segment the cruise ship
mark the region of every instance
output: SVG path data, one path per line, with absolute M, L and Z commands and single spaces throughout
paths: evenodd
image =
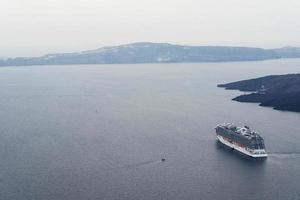
M 221 124 L 219 125 L 215 128 L 218 141 L 227 146 L 233 150 L 235 150 L 247 156 L 254 158 L 264 158 L 268 157 L 266 152 L 263 138 L 256 132 L 252 131 L 248 126 L 239 127 L 234 125 L 231 123 L 224 123 L 226 124 Z

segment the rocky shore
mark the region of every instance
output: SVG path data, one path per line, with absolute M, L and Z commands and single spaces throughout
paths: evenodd
M 235 90 L 251 92 L 250 94 L 244 94 L 234 98 L 233 100 L 240 102 L 252 102 L 259 103 L 260 106 L 265 106 L 272 107 L 277 110 L 281 110 L 290 111 L 300 112 L 300 74 L 287 74 L 285 75 L 274 75 L 258 78 L 247 80 L 238 81 L 225 84 L 219 84 L 218 87 L 224 88 L 228 90 Z

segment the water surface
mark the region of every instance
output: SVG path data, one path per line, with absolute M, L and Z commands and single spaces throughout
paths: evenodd
M 187 64 L 97 65 L 12 67 L 0 67 L 0 200 L 42 200 L 142 199 L 146 200 L 159 199 L 181 200 L 186 199 L 228 199 L 235 200 L 246 199 L 253 200 L 300 199 L 300 166 L 300 113 L 277 111 L 270 108 L 260 107 L 256 104 L 235 102 L 230 99 L 241 93 L 237 91 L 229 91 L 215 87 L 219 83 L 223 83 L 273 74 L 300 73 L 300 59 L 281 60 L 250 62 Z M 259 131 L 264 138 L 270 157 L 264 162 L 251 162 L 216 145 L 214 127 L 221 122 L 233 122 L 239 125 L 248 125 Z M 166 162 L 161 162 L 161 158 L 166 158 Z

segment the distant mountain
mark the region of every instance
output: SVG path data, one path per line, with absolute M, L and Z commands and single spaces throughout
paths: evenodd
M 272 50 L 275 54 L 280 55 L 281 58 L 299 58 L 300 56 L 300 48 L 298 47 L 283 47 L 285 48 L 273 49 Z
M 300 58 L 300 48 L 292 47 L 288 47 L 277 49 L 268 49 L 244 47 L 211 46 L 190 46 L 174 45 L 166 43 L 133 43 L 125 45 L 109 47 L 103 47 L 98 49 L 73 53 L 50 54 L 39 57 L 23 57 L 4 59 L 0 59 L 0 66 L 38 65 L 73 64 L 105 64 L 138 63 L 167 63 L 200 62 L 215 62 L 238 61 L 247 61 L 260 60 L 284 58 Z
M 243 91 L 254 92 L 253 93 L 241 95 L 233 99 L 233 100 L 241 102 L 253 102 L 260 103 L 261 106 L 268 106 L 278 110 L 284 110 L 300 112 L 300 74 L 289 74 L 285 75 L 275 75 L 263 77 L 255 79 L 246 80 L 234 82 L 226 84 L 221 84 L 217 87 L 223 87 L 230 90 L 238 90 Z

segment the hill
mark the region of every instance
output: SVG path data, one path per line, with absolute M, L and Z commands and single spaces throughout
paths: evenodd
M 210 46 L 192 46 L 174 45 L 166 43 L 149 43 L 145 42 L 143 43 L 135 43 L 124 45 L 109 47 L 104 47 L 93 50 L 72 53 L 50 54 L 39 57 L 24 57 L 0 59 L 0 66 L 40 65 L 46 65 L 81 64 L 112 64 L 135 63 L 169 63 L 212 62 L 243 61 L 264 60 L 268 59 L 289 58 L 300 58 L 300 48 L 292 47 L 287 47 L 279 49 L 268 49 L 245 47 Z

